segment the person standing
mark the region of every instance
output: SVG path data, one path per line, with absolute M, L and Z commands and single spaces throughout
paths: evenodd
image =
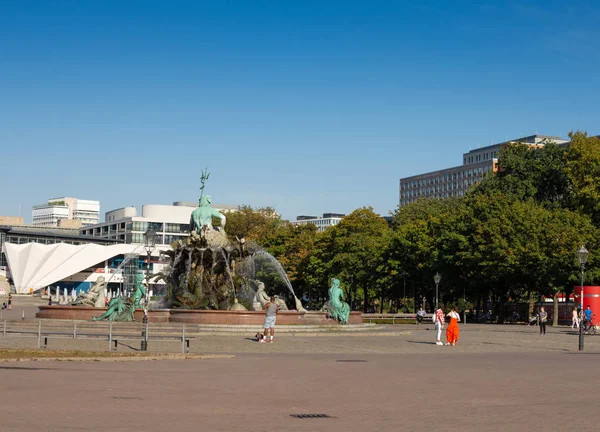
M 572 314 L 572 325 L 571 327 L 574 331 L 576 328 L 579 329 L 579 314 L 578 309 L 577 307 L 573 307 Z
M 8 310 L 11 310 L 12 308 L 12 296 L 13 295 L 9 294 L 8 299 Z
M 459 338 L 460 334 L 460 330 L 458 324 L 460 321 L 460 315 L 456 311 L 455 307 L 453 307 L 447 316 L 450 318 L 450 322 L 446 331 L 447 345 L 455 346 Z
M 269 301 L 263 306 L 263 310 L 265 310 L 266 314 L 264 324 L 264 333 L 260 339 L 260 342 L 265 343 L 268 341 L 266 339 L 270 329 L 270 338 L 269 343 L 273 343 L 274 335 L 274 329 L 276 320 L 276 316 L 279 310 L 279 306 L 275 302 L 275 296 L 271 296 Z
M 539 317 L 540 335 L 545 335 L 546 333 L 546 328 L 548 315 L 544 308 L 545 307 L 540 307 L 539 313 Z
M 593 312 L 590 306 L 591 305 L 587 305 L 585 311 L 584 310 L 583 329 L 586 334 L 589 328 L 592 324 L 592 320 Z M 10 301 L 9 303 L 9 310 L 10 308 Z
M 436 345 L 444 345 L 441 341 L 441 337 L 442 331 L 444 327 L 445 322 L 444 315 L 442 309 L 442 305 L 439 305 L 438 309 L 435 312 L 432 318 L 433 321 L 435 326 L 436 334 Z

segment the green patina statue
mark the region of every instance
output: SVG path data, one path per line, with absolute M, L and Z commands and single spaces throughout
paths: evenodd
M 201 235 L 203 227 L 207 227 L 208 230 L 212 229 L 212 218 L 215 217 L 221 219 L 221 227 L 224 231 L 226 220 L 225 216 L 215 209 L 211 207 L 212 200 L 210 195 L 204 195 L 205 184 L 211 174 L 206 169 L 202 171 L 199 204 L 199 205 L 192 213 L 190 223 L 190 232 L 196 232 L 196 234 Z
M 131 298 L 124 299 L 120 297 L 115 297 L 110 301 L 108 309 L 104 314 L 99 317 L 93 317 L 92 320 L 95 321 L 105 320 L 114 321 L 134 321 L 134 316 L 135 306 Z
M 211 195 L 202 195 L 199 206 L 191 213 L 190 230 L 200 235 L 204 226 L 208 230 L 213 229 L 212 224 L 212 218 L 215 217 L 221 219 L 221 229 L 224 229 L 226 221 L 226 217 L 211 206 Z
M 136 278 L 136 286 L 135 291 L 132 297 L 133 303 L 136 308 L 140 306 L 141 299 L 145 298 L 146 290 L 144 282 L 145 278 L 142 273 L 137 273 Z
M 348 303 L 344 302 L 344 294 L 341 288 L 339 279 L 334 278 L 328 291 L 329 299 L 323 307 L 327 314 L 327 317 L 336 320 L 341 324 L 347 324 L 349 319 L 350 309 Z
M 199 238 L 201 243 L 212 248 L 223 248 L 230 252 L 233 247 L 225 232 L 226 217 L 211 206 L 212 201 L 210 195 L 204 195 L 204 190 L 206 181 L 211 174 L 206 170 L 202 171 L 199 205 L 191 214 L 190 223 L 190 235 Z M 213 227 L 212 222 L 213 218 L 220 218 L 220 227 Z
M 108 310 L 104 314 L 99 317 L 92 317 L 93 321 L 105 320 L 114 321 L 133 321 L 135 309 L 140 306 L 140 302 L 146 296 L 146 289 L 144 285 L 144 276 L 141 272 L 136 275 L 135 293 L 131 297 L 124 299 L 121 297 L 116 297 L 111 300 L 108 306 Z

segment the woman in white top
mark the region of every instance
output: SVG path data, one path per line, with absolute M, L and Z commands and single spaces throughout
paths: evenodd
M 578 330 L 579 328 L 579 316 L 577 307 L 574 307 L 572 311 L 572 325 L 571 327 L 573 330 L 577 328 Z

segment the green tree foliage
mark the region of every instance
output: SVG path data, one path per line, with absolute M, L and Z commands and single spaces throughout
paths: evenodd
M 571 183 L 564 169 L 563 158 L 566 150 L 551 142 L 546 143 L 543 147 L 529 145 L 517 142 L 504 146 L 500 151 L 498 172 L 487 176 L 482 182 L 473 189 L 473 193 L 487 194 L 497 192 L 501 192 L 512 198 L 523 200 L 532 199 L 541 204 L 548 207 L 569 207 L 571 203 Z
M 280 217 L 273 208 L 269 207 L 259 208 L 255 209 L 249 206 L 241 206 L 239 210 L 234 212 L 228 212 L 226 215 L 227 219 L 226 230 L 229 236 L 236 236 L 241 239 L 252 240 L 260 242 L 260 240 L 265 238 L 279 227 L 283 222 Z
M 578 132 L 571 135 L 572 145 L 567 149 L 548 142 L 544 147 L 514 143 L 501 148 L 498 173 L 487 176 L 464 197 L 444 200 L 422 199 L 395 211 L 391 228 L 370 208 L 359 208 L 344 218 L 339 224 L 319 234 L 313 225 L 294 226 L 280 219 L 273 209 L 254 209 L 247 207 L 228 215 L 227 233 L 256 241 L 281 261 L 299 295 L 308 295 L 320 305 L 325 300 L 331 278 L 339 277 L 348 300 L 355 307 L 359 302 L 366 311 L 376 298 L 398 300 L 403 292 L 405 277 L 407 282 L 407 295 L 426 296 L 431 306 L 435 296 L 434 273 L 441 272 L 440 300 L 448 304 L 465 304 L 465 298 L 483 306 L 490 298 L 498 307 L 495 314 L 502 315 L 501 306 L 508 300 L 536 299 L 542 296 L 553 297 L 557 308 L 557 294 L 570 292 L 573 285 L 578 284 L 578 265 L 575 252 L 582 243 L 591 251 L 586 270 L 586 283 L 600 283 L 600 139 Z
M 343 218 L 339 224 L 326 230 L 318 240 L 314 259 L 311 260 L 311 268 L 317 277 L 313 280 L 326 290 L 332 277 L 336 277 L 340 279 L 350 303 L 355 303 L 362 296 L 364 312 L 368 310 L 370 298 L 375 297 L 387 280 L 387 275 L 383 272 L 385 264 L 383 260 L 389 229 L 387 222 L 373 211 L 371 207 L 362 207 Z
M 462 232 L 456 229 L 460 224 L 459 219 L 464 211 L 464 200 L 458 199 L 450 199 L 442 201 L 433 199 L 421 199 L 395 212 L 393 219 L 393 232 L 386 251 L 388 262 L 393 271 L 394 277 L 393 285 L 398 288 L 402 282 L 403 274 L 408 272 L 411 285 L 416 283 L 415 297 L 428 296 L 429 303 L 433 305 L 434 294 L 433 275 L 438 272 L 443 275 L 443 287 L 441 299 L 464 293 L 464 276 L 455 266 L 455 248 L 466 248 L 466 240 Z
M 600 139 L 597 137 L 588 137 L 586 133 L 577 132 L 570 135 L 572 141 L 568 151 L 565 156 L 565 171 L 573 187 L 574 199 L 576 208 L 586 214 L 590 215 L 596 226 L 600 226 Z
M 294 288 L 296 295 L 301 299 L 304 295 L 309 296 L 312 285 L 312 279 L 309 275 L 309 270 L 310 258 L 315 252 L 315 245 L 317 238 L 317 231 L 316 226 L 310 224 L 294 226 L 288 222 L 284 222 L 278 226 L 275 230 L 268 233 L 260 239 L 261 245 L 279 261 L 285 270 Z

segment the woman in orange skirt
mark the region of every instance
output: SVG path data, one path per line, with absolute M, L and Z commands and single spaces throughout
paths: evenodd
M 450 323 L 449 324 L 446 331 L 447 345 L 455 345 L 459 338 L 460 334 L 460 330 L 458 324 L 460 320 L 460 315 L 456 311 L 454 306 L 451 311 L 447 315 L 449 318 Z

